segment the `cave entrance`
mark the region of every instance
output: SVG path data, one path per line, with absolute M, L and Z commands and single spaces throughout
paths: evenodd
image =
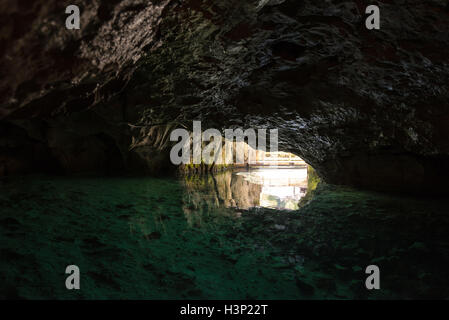
M 281 210 L 296 210 L 300 208 L 300 203 L 308 193 L 309 188 L 309 172 L 313 169 L 301 158 L 294 154 L 286 152 L 268 152 L 252 149 L 246 142 L 240 142 L 244 144 L 244 162 L 227 167 L 222 171 L 215 171 L 211 174 L 201 175 L 192 179 L 186 179 L 186 185 L 188 193 L 187 199 L 194 202 L 186 206 L 190 208 L 214 210 L 219 207 L 247 210 L 254 208 L 267 208 Z M 248 156 L 252 151 L 255 155 L 250 162 Z

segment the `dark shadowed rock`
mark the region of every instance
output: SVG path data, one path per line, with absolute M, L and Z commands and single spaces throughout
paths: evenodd
M 203 127 L 227 128 L 236 126 L 280 128 L 280 149 L 302 156 L 328 182 L 380 189 L 422 192 L 446 191 L 444 186 L 449 176 L 449 54 L 449 7 L 444 0 L 379 2 L 381 13 L 381 31 L 368 31 L 364 24 L 364 11 L 369 1 L 263 1 L 140 0 L 78 1 L 82 14 L 80 31 L 66 30 L 64 8 L 70 3 L 49 0 L 45 1 L 1 1 L 0 27 L 2 31 L 0 97 L 0 125 L 21 128 L 0 141 L 0 174 L 28 171 L 44 166 L 28 161 L 30 154 L 51 156 L 39 162 L 53 161 L 66 171 L 99 170 L 105 166 L 113 171 L 122 167 L 155 173 L 170 169 L 167 156 L 170 145 L 167 133 L 176 126 L 191 126 L 192 119 L 203 120 Z

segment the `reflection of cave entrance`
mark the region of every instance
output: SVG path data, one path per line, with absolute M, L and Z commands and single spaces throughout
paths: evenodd
M 256 186 L 260 188 L 260 192 L 253 201 L 257 202 L 257 206 L 275 209 L 279 209 L 294 210 L 299 209 L 299 203 L 301 199 L 305 197 L 308 189 L 308 166 L 303 159 L 291 153 L 282 151 L 268 152 L 261 150 L 255 150 L 244 142 L 239 142 L 245 144 L 244 148 L 245 152 L 245 164 L 242 166 L 237 165 L 235 175 L 251 185 Z M 250 161 L 250 153 L 253 159 Z
M 241 176 L 248 183 L 261 186 L 261 191 L 259 195 L 259 206 L 268 208 L 294 210 L 298 209 L 300 200 L 306 195 L 308 186 L 308 175 L 307 164 L 299 157 L 293 154 L 285 152 L 267 152 L 257 151 L 256 161 L 248 165 L 246 170 L 236 173 L 237 176 Z

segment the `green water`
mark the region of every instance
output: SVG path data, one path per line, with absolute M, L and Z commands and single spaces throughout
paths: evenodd
M 356 191 L 348 188 L 327 186 L 318 190 L 313 200 L 298 211 L 278 211 L 266 209 L 236 209 L 235 202 L 257 201 L 259 187 L 247 185 L 233 175 L 181 178 L 63 178 L 40 176 L 0 180 L 0 298 L 53 299 L 298 299 L 347 298 L 449 298 L 447 271 L 449 256 L 447 201 L 419 200 Z M 376 263 L 381 269 L 381 291 L 366 291 L 364 267 Z M 65 289 L 65 267 L 74 264 L 81 270 L 81 290 Z

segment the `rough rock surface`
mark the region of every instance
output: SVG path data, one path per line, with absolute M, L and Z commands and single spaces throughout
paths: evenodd
M 114 171 L 121 167 L 160 170 L 169 147 L 167 129 L 177 126 L 190 126 L 193 119 L 203 120 L 203 127 L 228 128 L 234 126 L 280 128 L 280 149 L 298 154 L 314 167 L 326 181 L 379 189 L 411 191 L 443 191 L 449 172 L 449 4 L 442 0 L 379 1 L 347 0 L 312 1 L 276 0 L 247 1 L 157 0 L 78 1 L 82 14 L 80 31 L 66 30 L 64 26 L 66 1 L 7 1 L 1 1 L 0 117 L 2 134 L 0 142 L 0 175 L 57 166 L 68 172 L 105 169 Z M 381 30 L 371 32 L 365 28 L 365 7 L 377 3 L 381 9 Z

